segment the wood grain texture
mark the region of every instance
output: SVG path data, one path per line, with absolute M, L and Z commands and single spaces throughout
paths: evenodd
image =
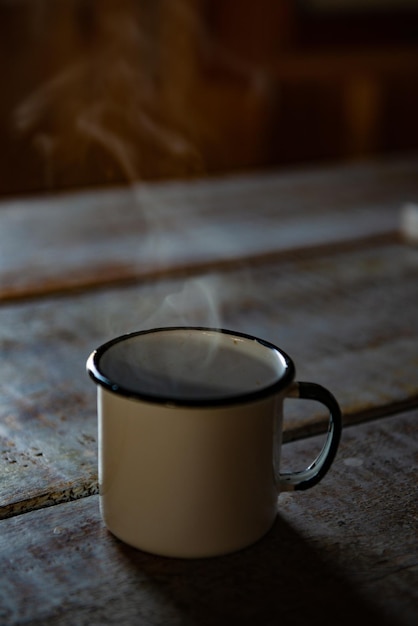
M 276 624 L 351 625 L 357 621 L 378 626 L 416 626 L 418 577 L 416 473 L 417 455 L 415 443 L 418 413 L 414 412 L 346 429 L 335 464 L 325 479 L 310 492 L 283 494 L 279 497 L 279 516 L 272 530 L 254 546 L 226 557 L 196 560 L 164 559 L 132 549 L 115 539 L 104 527 L 99 515 L 98 498 L 94 496 L 0 521 L 1 578 L 0 593 L 0 622 L 11 626 L 24 623 L 48 625 L 141 624 L 145 626 L 259 624 L 264 626 Z M 285 446 L 287 461 L 294 466 L 311 457 L 321 444 L 320 436 Z
M 175 275 L 188 269 L 201 270 L 220 264 L 237 264 L 243 259 L 252 260 L 274 255 L 279 256 L 302 249 L 309 249 L 384 236 L 398 232 L 400 220 L 399 213 L 404 203 L 418 201 L 418 159 L 375 162 L 324 169 L 219 178 L 189 183 L 146 184 L 129 189 L 88 192 L 5 201 L 0 204 L 0 302 L 9 300 L 165 275 Z
M 0 390 L 0 516 L 4 517 L 94 493 L 97 489 L 97 457 L 95 389 L 85 372 L 85 362 L 89 353 L 101 343 L 126 332 L 163 325 L 198 325 L 221 326 L 253 334 L 276 343 L 294 358 L 298 379 L 318 382 L 329 388 L 340 401 L 346 424 L 383 415 L 418 404 L 417 358 L 418 352 L 418 329 L 416 319 L 418 299 L 418 248 L 393 243 L 362 250 L 348 251 L 259 265 L 249 264 L 228 272 L 214 272 L 185 279 L 151 281 L 134 286 L 0 307 Z M 318 406 L 290 400 L 286 405 L 286 441 L 325 430 L 327 417 Z

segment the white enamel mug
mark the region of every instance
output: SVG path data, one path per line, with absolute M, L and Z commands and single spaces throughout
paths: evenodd
M 337 402 L 328 390 L 314 383 L 294 382 L 294 363 L 283 351 L 268 342 L 238 332 L 198 327 L 169 327 L 137 332 L 119 337 L 103 345 L 91 354 L 87 363 L 88 372 L 98 386 L 99 472 L 100 507 L 103 519 L 109 530 L 121 540 L 137 548 L 159 555 L 188 558 L 214 556 L 236 551 L 257 541 L 271 528 L 277 513 L 278 492 L 285 490 L 302 490 L 312 487 L 326 474 L 336 454 L 341 432 L 341 413 Z M 282 474 L 279 469 L 284 399 L 288 397 L 317 400 L 329 409 L 329 428 L 325 444 L 317 459 L 304 471 Z

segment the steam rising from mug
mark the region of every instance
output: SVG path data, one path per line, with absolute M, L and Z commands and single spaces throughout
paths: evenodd
M 122 343 L 114 348 L 111 354 L 112 371 L 108 373 L 110 379 L 117 380 L 123 386 L 132 389 L 142 386 L 152 389 L 156 380 L 164 388 L 176 394 L 187 394 L 191 383 L 191 391 L 195 390 L 198 395 L 206 389 L 210 394 L 219 392 L 220 381 L 210 383 L 207 374 L 208 368 L 216 370 L 216 359 L 225 358 L 217 354 L 221 336 L 215 332 L 207 341 L 194 344 L 189 341 L 178 346 L 171 342 L 160 344 L 160 337 L 156 337 L 157 344 L 151 342 L 155 337 L 150 335 L 150 343 L 140 342 L 140 352 L 134 343 Z M 139 296 L 132 320 L 132 328 L 121 327 L 120 316 L 116 315 L 107 319 L 108 329 L 111 334 L 133 330 L 139 327 L 145 329 L 172 326 L 187 326 L 196 325 L 214 328 L 221 328 L 222 309 L 220 299 L 221 289 L 219 283 L 220 278 L 213 276 L 183 279 L 179 284 L 179 289 L 170 293 L 162 292 L 160 299 L 150 302 Z M 140 362 L 143 372 L 147 372 L 147 363 L 154 363 L 153 368 L 148 377 L 136 378 Z M 231 361 L 231 368 L 236 366 L 236 359 Z M 190 349 L 191 345 L 196 349 L 193 353 Z M 182 369 L 186 374 L 186 379 L 181 373 Z M 178 367 L 174 367 L 177 359 Z M 187 390 L 183 387 L 187 382 Z M 187 351 L 181 353 L 182 348 Z
M 157 309 L 141 320 L 143 325 L 150 328 L 172 324 L 184 326 L 188 326 L 198 321 L 200 325 L 209 326 L 215 328 L 221 326 L 220 306 L 216 296 L 219 292 L 219 279 L 215 276 L 207 276 L 198 278 L 190 278 L 183 281 L 179 291 L 170 293 L 164 297 L 162 302 Z

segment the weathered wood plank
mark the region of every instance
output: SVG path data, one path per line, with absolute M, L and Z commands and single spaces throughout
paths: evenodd
M 152 282 L 131 287 L 1 307 L 0 314 L 0 515 L 2 517 L 96 492 L 97 473 L 95 390 L 84 369 L 86 357 L 97 345 L 119 334 L 142 328 L 171 324 L 219 325 L 254 334 L 272 341 L 294 357 L 299 379 L 316 381 L 330 388 L 341 403 L 346 424 L 418 404 L 418 328 L 416 314 L 418 299 L 418 248 L 392 244 L 367 250 L 336 253 L 308 260 L 304 257 L 274 264 L 243 267 L 235 271 L 203 275 L 189 279 Z M 327 417 L 310 403 L 290 401 L 286 403 L 287 423 L 286 438 L 291 439 L 324 430 Z
M 284 494 L 279 497 L 279 518 L 270 532 L 254 546 L 226 557 L 196 560 L 165 559 L 134 550 L 115 539 L 104 527 L 100 519 L 97 496 L 0 521 L 1 580 L 0 591 L 0 622 L 11 626 L 23 623 L 48 625 L 121 624 L 166 625 L 280 624 L 351 625 L 358 622 L 382 626 L 415 626 L 418 607 L 418 574 L 416 474 L 417 455 L 414 437 L 417 432 L 418 412 L 409 413 L 346 429 L 335 465 L 324 481 L 309 492 Z M 321 444 L 321 436 L 285 446 L 287 460 L 293 467 L 314 455 Z
M 189 267 L 203 268 L 219 263 L 229 263 L 307 248 L 386 235 L 398 231 L 400 210 L 406 202 L 418 201 L 418 159 L 378 162 L 317 170 L 310 172 L 297 171 L 225 178 L 188 183 L 145 184 L 131 189 L 76 193 L 50 197 L 4 201 L 0 205 L 0 301 L 73 289 L 179 272 Z

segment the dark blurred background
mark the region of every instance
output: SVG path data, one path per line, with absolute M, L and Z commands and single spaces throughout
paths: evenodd
M 94 186 L 125 184 L 132 181 L 183 178 L 300 164 L 359 159 L 418 149 L 418 0 L 139 0 L 0 0 L 0 195 L 33 193 Z

